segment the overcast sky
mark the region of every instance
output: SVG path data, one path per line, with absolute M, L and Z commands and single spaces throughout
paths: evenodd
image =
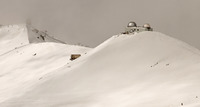
M 68 43 L 73 44 L 81 43 L 88 46 L 93 47 L 98 45 L 113 35 L 123 32 L 125 27 L 129 21 L 135 21 L 138 25 L 142 25 L 145 23 L 150 23 L 155 30 L 179 39 L 184 41 L 200 49 L 200 0 L 0 0 L 0 24 L 6 25 L 7 24 L 12 24 L 25 23 L 26 18 L 30 18 L 32 21 L 32 25 L 37 28 L 43 30 L 47 30 L 50 35 L 55 37 Z

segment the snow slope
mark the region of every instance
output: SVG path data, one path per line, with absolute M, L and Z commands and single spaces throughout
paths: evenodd
M 1 102 L 12 97 L 15 97 L 29 90 L 26 89 L 32 87 L 39 82 L 42 77 L 43 76 L 56 70 L 66 65 L 66 64 L 71 62 L 70 57 L 71 53 L 78 53 L 83 54 L 89 50 L 89 49 L 83 47 L 66 45 L 65 44 L 49 43 L 40 43 L 36 44 L 31 44 L 12 51 L 2 56 L 0 56 L 0 102 Z
M 183 105 L 186 107 L 200 107 L 200 101 L 199 99 L 200 95 L 200 51 L 180 41 L 157 32 L 143 32 L 133 35 L 118 35 L 114 36 L 82 57 L 65 66 L 59 66 L 57 70 L 54 69 L 52 73 L 41 77 L 40 83 L 36 83 L 34 80 L 28 84 L 35 84 L 31 87 L 18 86 L 23 89 L 19 95 L 8 99 L 1 103 L 0 104 L 3 107 L 179 107 Z M 7 80 L 4 84 L 10 84 Z M 10 79 L 11 83 L 16 81 Z M 33 61 L 29 61 L 28 65 Z M 7 92 L 14 92 L 12 90 Z M 38 65 L 39 67 L 44 65 Z M 49 69 L 45 68 L 43 69 L 47 70 Z M 20 81 L 25 79 L 19 79 Z
M 33 34 L 36 32 L 32 31 L 29 31 L 29 34 L 27 30 L 32 30 L 25 25 L 23 24 L 21 25 L 17 25 L 1 26 L 0 31 L 0 103 L 11 98 L 16 97 L 24 93 L 30 89 L 32 89 L 35 85 L 39 83 L 42 78 L 42 76 L 49 74 L 66 65 L 70 63 L 71 63 L 70 57 L 72 53 L 76 53 L 84 55 L 84 54 L 90 50 L 90 48 L 83 47 L 72 45 L 63 44 L 62 42 L 57 41 L 57 43 L 55 43 L 56 39 L 52 38 L 47 35 L 46 35 L 45 39 L 47 40 L 43 41 L 40 41 L 29 44 L 31 43 L 28 42 L 37 40 L 36 36 L 40 34 L 41 30 L 33 29 L 38 31 L 38 34 Z M 30 32 L 32 32 L 32 35 L 29 35 Z M 49 37 L 50 39 L 47 38 Z M 1 103 L 0 106 L 1 107 Z
M 15 48 L 23 46 L 29 44 L 29 42 L 27 34 L 27 29 L 25 25 L 10 25 L 6 26 L 0 26 L 0 55 L 11 50 L 15 49 Z
M 30 25 L 23 24 L 19 25 L 10 25 L 0 26 L 0 55 L 1 55 L 14 49 L 19 48 L 19 47 L 24 46 L 30 43 L 38 43 L 47 42 L 62 43 L 66 44 L 65 43 L 61 41 L 49 36 L 47 33 L 36 29 Z

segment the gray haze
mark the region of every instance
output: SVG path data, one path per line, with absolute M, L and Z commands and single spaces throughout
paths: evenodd
M 96 46 L 108 38 L 123 31 L 125 27 L 129 21 L 135 21 L 139 25 L 149 22 L 155 30 L 166 34 L 184 41 L 200 49 L 200 0 L 0 0 L 0 24 L 4 25 L 9 24 L 24 23 L 27 18 L 31 19 L 34 26 L 42 30 L 47 30 L 49 34 L 59 39 L 71 44 L 75 44 L 80 43 L 92 47 Z

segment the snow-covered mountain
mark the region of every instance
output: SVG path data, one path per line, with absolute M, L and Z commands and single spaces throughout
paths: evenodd
M 83 55 L 91 49 L 89 48 L 79 46 L 63 44 L 62 42 L 59 42 L 55 39 L 50 40 L 48 34 L 44 39 L 49 41 L 43 41 L 37 38 L 38 34 L 42 31 L 37 30 L 39 31 L 35 34 L 34 30 L 30 36 L 27 30 L 31 30 L 25 25 L 12 25 L 8 26 L 3 26 L 0 30 L 0 42 L 1 46 L 0 51 L 1 49 L 0 60 L 0 102 L 2 102 L 10 98 L 12 98 L 20 95 L 29 90 L 25 90 L 29 87 L 31 89 L 34 85 L 38 83 L 41 78 L 41 77 L 54 71 L 66 65 L 66 64 L 71 62 L 70 58 L 71 54 L 77 53 Z
M 142 32 L 134 35 L 117 35 L 112 37 L 92 50 L 87 48 L 56 43 L 42 43 L 30 44 L 0 56 L 0 68 L 4 68 L 0 70 L 0 103 L 1 107 L 182 107 L 199 107 L 200 105 L 200 55 L 200 51 L 180 41 L 158 32 Z M 71 53 L 82 53 L 81 57 L 73 61 L 68 60 Z

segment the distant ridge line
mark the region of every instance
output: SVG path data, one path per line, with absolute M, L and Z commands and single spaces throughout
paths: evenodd
M 59 43 L 66 44 L 66 43 L 60 40 L 50 36 L 45 32 L 43 31 L 41 31 L 28 24 L 26 24 L 28 39 L 29 39 L 29 43 L 33 43 L 44 42 L 54 42 Z

